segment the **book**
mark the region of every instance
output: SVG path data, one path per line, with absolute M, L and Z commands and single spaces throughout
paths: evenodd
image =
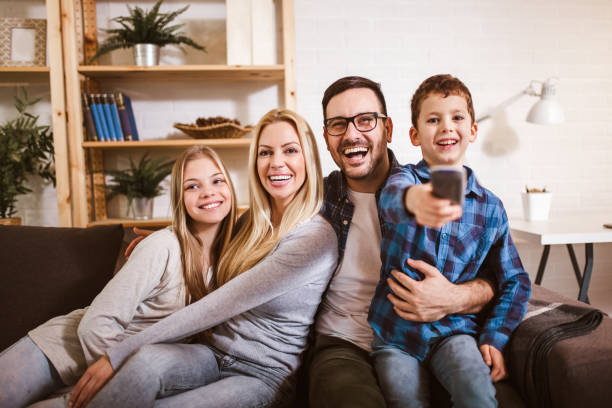
M 112 118 L 112 122 L 118 141 L 125 141 L 124 137 L 120 122 L 117 105 L 113 94 L 105 95 L 110 103 L 111 114 Z
M 98 98 L 95 94 L 88 95 L 91 100 L 90 107 L 91 105 L 92 112 L 94 119 L 95 124 L 98 131 L 98 136 L 100 141 L 110 141 L 108 131 L 106 127 L 106 123 L 104 119 L 103 111 Z
M 82 93 L 83 114 L 84 122 L 86 130 L 86 140 L 93 141 L 99 141 L 98 134 L 98 130 L 96 129 L 96 125 L 94 119 L 88 96 L 86 93 Z
M 116 103 L 121 126 L 124 137 L 124 140 L 129 141 L 134 140 L 132 128 L 130 122 L 129 114 L 125 105 L 124 99 L 124 95 L 120 92 L 115 92 L 114 96 Z
M 139 136 L 136 124 L 134 113 L 132 107 L 131 99 L 126 95 L 122 93 L 123 99 L 128 115 L 129 121 L 133 134 L 133 138 L 134 142 L 139 140 Z
M 115 132 L 115 128 L 113 124 L 112 115 L 110 105 L 108 98 L 106 98 L 106 94 L 100 94 L 99 97 L 101 101 L 101 105 L 103 109 L 105 119 L 109 135 L 111 141 L 117 141 L 118 138 Z

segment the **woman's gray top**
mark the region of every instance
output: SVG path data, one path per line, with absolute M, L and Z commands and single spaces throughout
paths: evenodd
M 269 254 L 256 265 L 198 301 L 180 310 L 145 330 L 110 348 L 107 353 L 115 370 L 134 352 L 144 344 L 174 342 L 213 327 L 210 345 L 227 354 L 267 367 L 277 368 L 289 374 L 298 367 L 300 355 L 306 345 L 307 336 L 320 300 L 337 263 L 337 240 L 333 227 L 319 215 L 301 224 L 282 238 Z

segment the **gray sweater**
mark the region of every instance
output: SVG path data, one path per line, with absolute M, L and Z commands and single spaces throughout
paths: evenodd
M 333 228 L 320 216 L 316 216 L 288 233 L 268 255 L 252 268 L 227 283 L 205 297 L 106 351 L 115 370 L 135 351 L 144 344 L 173 342 L 207 329 L 214 327 L 210 344 L 225 353 L 263 366 L 277 368 L 289 374 L 298 367 L 300 355 L 306 345 L 306 338 L 322 295 L 337 264 L 337 240 Z
M 67 315 L 56 317 L 29 332 L 30 338 L 34 341 L 53 364 L 65 384 L 75 384 L 88 366 L 101 357 L 110 346 L 120 343 L 123 339 L 143 330 L 185 306 L 185 290 L 180 257 L 180 246 L 175 234 L 169 229 L 163 229 L 152 234 L 137 246 L 127 262 L 87 308 L 76 310 Z

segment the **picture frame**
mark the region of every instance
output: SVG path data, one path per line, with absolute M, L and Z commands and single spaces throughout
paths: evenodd
M 11 66 L 15 67 L 24 66 L 46 66 L 46 19 L 16 18 L 0 18 L 0 66 Z

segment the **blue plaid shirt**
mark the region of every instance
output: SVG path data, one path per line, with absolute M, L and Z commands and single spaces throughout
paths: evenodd
M 404 209 L 404 191 L 412 185 L 430 182 L 429 168 L 423 160 L 416 165 L 410 164 L 394 169 L 381 193 L 379 207 L 384 224 L 381 246 L 382 267 L 380 280 L 370 307 L 368 319 L 375 332 L 385 343 L 398 347 L 422 361 L 426 358 L 431 344 L 445 337 L 456 334 L 469 334 L 477 337 L 479 344 L 489 344 L 502 351 L 525 312 L 527 301 L 530 295 L 530 282 L 527 274 L 524 270 L 509 232 L 508 220 L 502 203 L 496 196 L 478 183 L 471 169 L 467 168 L 468 178 L 462 218 L 437 229 L 425 227 L 417 224 L 413 216 Z M 431 323 L 412 322 L 403 319 L 395 313 L 387 296 L 391 292 L 386 280 L 394 268 L 417 280 L 423 279 L 420 272 L 410 269 L 406 263 L 407 258 L 424 261 L 440 270 L 444 276 L 454 283 L 468 282 L 478 277 L 490 280 L 496 289 L 496 298 L 479 314 L 453 314 Z

